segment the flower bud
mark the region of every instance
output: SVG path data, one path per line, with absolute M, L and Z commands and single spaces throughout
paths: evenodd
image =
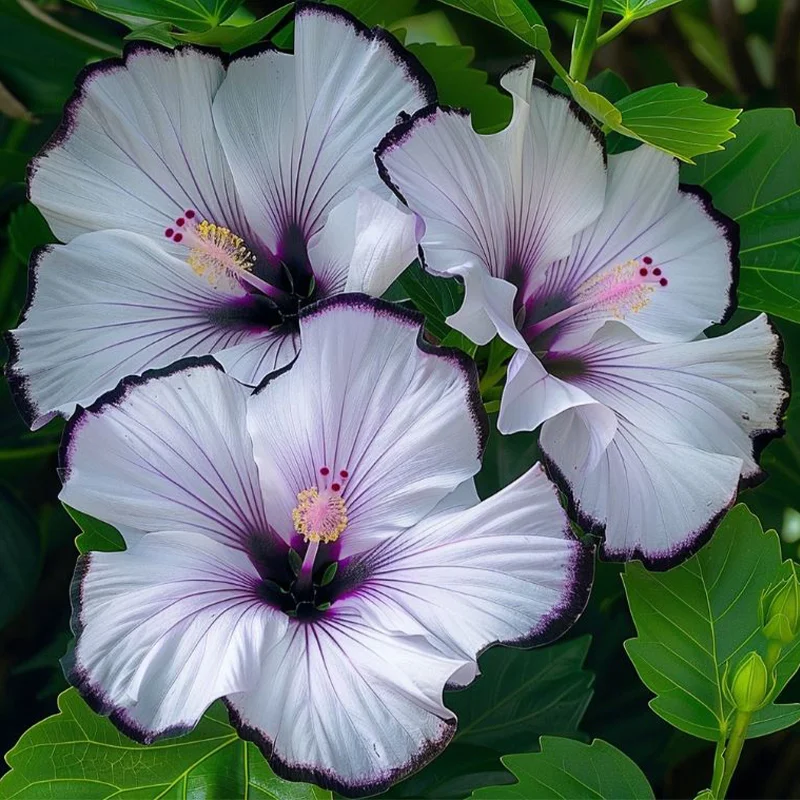
M 729 698 L 737 710 L 748 712 L 756 711 L 765 705 L 770 693 L 770 679 L 767 668 L 762 658 L 757 652 L 753 651 L 743 658 L 735 670 L 729 685 L 728 693 Z
M 794 574 L 775 586 L 764 620 L 763 627 L 764 633 L 768 639 L 776 641 L 783 645 L 789 644 L 797 637 L 800 620 L 800 586 Z

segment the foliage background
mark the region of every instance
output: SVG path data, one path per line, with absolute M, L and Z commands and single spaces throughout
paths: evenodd
M 652 695 L 638 678 L 622 645 L 635 634 L 617 565 L 600 564 L 588 611 L 565 642 L 531 659 L 526 653 L 487 654 L 482 661 L 483 672 L 494 675 L 493 693 L 486 691 L 475 738 L 462 718 L 464 740 L 438 760 L 422 783 L 399 784 L 389 795 L 408 798 L 432 790 L 459 797 L 460 786 L 451 778 L 463 762 L 498 771 L 490 734 L 492 720 L 519 716 L 519 707 L 536 711 L 515 733 L 518 751 L 535 748 L 540 733 L 605 740 L 624 751 L 643 769 L 658 797 L 691 797 L 710 782 L 711 745 L 674 730 L 647 707 Z M 17 415 L 4 380 L 0 384 L 0 751 L 7 752 L 30 725 L 55 712 L 56 695 L 66 686 L 57 662 L 69 643 L 69 583 L 75 559 L 76 526 L 58 502 L 57 453 L 60 422 L 31 434 Z M 87 62 L 119 53 L 131 26 L 139 37 L 164 39 L 183 4 L 157 0 L 99 0 L 99 5 L 129 25 L 93 12 L 94 0 L 1 0 L 0 43 L 0 328 L 13 327 L 26 293 L 26 265 L 33 247 L 53 240 L 46 224 L 25 198 L 25 165 L 54 130 L 77 73 Z M 800 3 L 792 0 L 685 0 L 635 23 L 596 56 L 590 77 L 611 69 L 621 80 L 602 73 L 594 86 L 609 96 L 672 81 L 704 89 L 713 103 L 734 108 L 785 106 L 795 111 L 800 105 Z M 510 110 L 510 101 L 495 88 L 501 71 L 531 53 L 525 43 L 497 27 L 434 0 L 339 0 L 369 24 L 389 24 L 434 74 L 444 103 L 471 106 L 480 129 L 501 127 Z M 768 447 L 763 459 L 772 477 L 741 497 L 765 524 L 780 531 L 785 558 L 800 556 L 800 404 L 795 399 L 788 414 L 788 436 Z M 731 797 L 800 797 L 800 731 L 797 727 L 748 742 L 731 790 Z M 516 476 L 537 459 L 533 435 L 500 436 L 493 434 L 479 486 L 488 491 Z M 536 8 L 549 28 L 555 54 L 566 64 L 578 8 L 555 0 L 536 0 Z M 231 20 L 245 26 L 282 8 L 278 2 L 247 0 Z M 800 360 L 800 323 L 776 320 L 785 339 L 787 364 Z M 280 13 L 269 19 L 284 42 L 290 42 L 290 17 Z M 211 5 L 189 0 L 185 3 L 225 17 L 238 3 Z M 783 702 L 800 702 L 800 681 L 796 677 L 782 697 Z M 185 27 L 190 35 L 201 39 L 209 25 L 190 21 Z M 552 80 L 552 69 L 540 57 L 539 77 Z M 798 240 L 791 240 L 789 256 L 798 263 Z M 750 315 L 739 311 L 736 323 Z

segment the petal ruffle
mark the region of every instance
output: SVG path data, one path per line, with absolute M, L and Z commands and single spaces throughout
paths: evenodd
M 447 744 L 455 731 L 455 716 L 442 704 L 442 693 L 451 676 L 464 667 L 464 661 L 443 655 L 422 637 L 410 637 L 373 627 L 360 613 L 358 601 L 341 601 L 320 620 L 310 625 L 293 624 L 287 635 L 264 654 L 262 680 L 254 689 L 227 697 L 232 722 L 243 737 L 257 743 L 277 774 L 289 779 L 309 781 L 354 798 L 379 793 L 432 760 Z
M 270 521 L 286 539 L 292 534 L 291 514 L 300 491 L 332 482 L 340 483 L 349 523 L 341 538 L 341 557 L 360 551 L 415 524 L 451 491 L 478 471 L 485 435 L 485 419 L 479 397 L 474 365 L 455 351 L 433 350 L 421 344 L 419 318 L 385 302 L 358 295 L 340 295 L 313 307 L 301 317 L 302 350 L 292 369 L 270 381 L 249 401 L 248 422 L 264 490 L 271 495 Z
M 641 558 L 653 566 L 665 567 L 682 559 L 699 546 L 720 513 L 733 501 L 740 480 L 758 477 L 757 453 L 765 439 L 779 431 L 787 397 L 778 363 L 779 341 L 763 316 L 724 336 L 678 344 L 648 344 L 617 324 L 598 336 L 588 346 L 572 355 L 584 363 L 580 376 L 569 379 L 617 416 L 618 428 L 594 468 L 586 468 L 592 432 L 589 425 L 576 425 L 574 418 L 565 413 L 545 423 L 540 444 L 562 477 L 587 525 L 605 531 L 604 553 L 615 558 Z
M 574 537 L 554 486 L 548 479 L 540 464 L 490 498 L 468 508 L 457 508 L 432 515 L 413 528 L 379 545 L 363 558 L 368 576 L 358 593 L 376 627 L 431 637 L 447 653 L 473 661 L 485 647 L 500 642 L 529 646 L 554 640 L 572 625 L 585 606 L 591 584 L 593 552 Z
M 268 221 L 268 228 L 263 237 L 270 250 L 281 256 L 285 236 L 299 233 L 305 243 L 320 230 L 329 212 L 358 187 L 385 192 L 375 169 L 373 148 L 401 111 L 412 112 L 433 99 L 430 80 L 413 57 L 403 51 L 387 33 L 367 30 L 348 14 L 336 8 L 309 3 L 297 8 L 294 57 L 271 49 L 233 59 L 226 80 L 215 97 L 213 113 L 248 219 Z
M 106 229 L 121 229 L 148 235 L 170 245 L 163 232 L 190 207 L 206 218 L 246 235 L 246 223 L 237 200 L 233 179 L 213 124 L 211 103 L 225 76 L 223 61 L 208 52 L 185 46 L 172 50 L 140 43 L 127 47 L 124 61 L 105 61 L 88 67 L 79 80 L 78 89 L 68 105 L 60 131 L 33 164 L 29 194 L 59 239 L 67 241 L 84 232 Z
M 144 236 L 120 231 L 103 231 L 82 235 L 65 246 L 57 245 L 41 250 L 32 260 L 29 302 L 20 326 L 11 333 L 13 352 L 9 374 L 20 408 L 35 428 L 49 420 L 55 412 L 69 417 L 77 405 L 88 406 L 101 394 L 114 388 L 121 379 L 154 368 L 162 368 L 184 357 L 208 355 L 243 343 L 259 344 L 278 335 L 240 311 L 254 301 L 244 292 L 217 288 Z M 273 359 L 264 369 L 275 367 Z
M 64 487 L 59 498 L 69 505 L 115 525 L 130 525 L 147 532 L 169 529 L 198 532 L 243 549 L 252 537 L 270 533 L 251 443 L 244 422 L 249 391 L 212 364 L 196 363 L 129 381 L 89 410 L 79 413 L 68 425 L 62 459 Z
M 75 572 L 73 628 L 77 638 L 75 649 L 64 665 L 70 679 L 96 711 L 110 715 L 117 726 L 133 739 L 145 743 L 191 729 L 213 701 L 229 693 L 244 691 L 256 685 L 262 673 L 262 659 L 270 644 L 281 637 L 287 628 L 287 618 L 260 601 L 256 593 L 260 577 L 244 553 L 199 534 L 182 532 L 160 532 L 141 537 L 125 551 L 112 553 L 96 552 L 81 557 Z

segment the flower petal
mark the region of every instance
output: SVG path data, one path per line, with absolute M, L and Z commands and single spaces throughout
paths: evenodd
M 720 513 L 733 501 L 740 478 L 752 479 L 758 476 L 757 454 L 765 441 L 778 432 L 787 397 L 778 365 L 779 340 L 763 316 L 724 336 L 678 344 L 648 344 L 617 324 L 575 355 L 585 363 L 581 375 L 569 379 L 618 416 L 618 429 L 593 470 L 582 466 L 591 431 L 564 414 L 544 424 L 540 444 L 566 484 L 587 524 L 598 529 L 605 527 L 604 553 L 615 558 L 641 558 L 653 566 L 665 567 L 683 559 L 705 540 L 705 535 Z
M 647 145 L 633 151 L 609 157 L 609 175 L 605 207 L 597 221 L 577 236 L 570 256 L 546 270 L 541 287 L 531 287 L 531 293 L 541 292 L 546 297 L 574 298 L 582 285 L 604 270 L 609 270 L 630 261 L 642 261 L 658 271 L 665 286 L 655 286 L 645 306 L 624 315 L 624 320 L 637 334 L 651 341 L 687 340 L 694 338 L 713 323 L 723 321 L 733 308 L 734 294 L 733 274 L 737 266 L 738 235 L 734 223 L 715 211 L 707 196 L 698 187 L 679 187 L 677 161 Z M 570 328 L 577 328 L 572 335 L 559 334 L 558 349 L 566 349 L 584 343 L 606 320 L 620 317 L 619 312 L 603 308 L 582 318 L 576 318 Z
M 411 529 L 381 544 L 363 558 L 368 577 L 358 592 L 376 626 L 430 637 L 448 654 L 474 660 L 485 647 L 502 641 L 526 646 L 553 641 L 572 625 L 587 602 L 592 578 L 592 551 L 574 537 L 554 486 L 538 464 L 513 483 L 479 504 L 430 516 Z
M 309 245 L 309 259 L 313 267 L 319 294 L 323 297 L 342 292 L 360 292 L 380 297 L 397 277 L 417 258 L 418 245 L 416 232 L 417 220 L 407 209 L 399 207 L 371 191 L 359 188 L 354 194 L 333 208 L 324 227 Z
M 175 529 L 199 532 L 241 548 L 251 537 L 269 532 L 252 446 L 244 424 L 248 391 L 214 365 L 197 360 L 170 370 L 124 381 L 118 390 L 102 399 L 96 406 L 77 415 L 67 426 L 62 459 L 64 487 L 60 496 L 64 503 L 115 525 L 130 525 L 146 532 Z
M 9 375 L 23 413 L 36 428 L 51 418 L 54 411 L 68 417 L 78 404 L 86 406 L 125 377 L 165 366 L 187 356 L 211 354 L 243 342 L 261 342 L 270 331 L 248 312 L 251 297 L 243 291 L 216 288 L 146 237 L 121 231 L 101 231 L 80 236 L 65 246 L 58 245 L 40 250 L 32 260 L 29 299 L 22 323 L 10 334 L 14 345 Z
M 34 162 L 30 184 L 30 198 L 43 213 L 57 237 L 65 242 L 86 231 L 117 228 L 145 234 L 165 242 L 164 231 L 190 207 L 201 216 L 245 234 L 246 224 L 238 203 L 232 177 L 213 125 L 211 109 L 213 97 L 226 76 L 222 60 L 208 52 L 186 47 L 170 50 L 139 42 L 127 47 L 124 61 L 102 61 L 82 72 L 75 95 L 69 103 L 59 132 Z
M 453 489 L 478 471 L 485 435 L 485 418 L 479 398 L 474 364 L 456 351 L 432 350 L 421 343 L 420 318 L 385 302 L 358 295 L 340 295 L 315 306 L 301 316 L 302 350 L 292 369 L 267 383 L 249 402 L 248 423 L 264 491 L 270 494 L 270 521 L 285 538 L 292 534 L 291 514 L 301 490 L 336 481 L 347 507 L 348 526 L 341 538 L 341 557 L 357 552 L 416 523 Z
M 422 241 L 427 267 L 442 274 L 461 264 L 478 261 L 494 276 L 506 279 L 520 287 L 536 269 L 568 254 L 572 237 L 597 217 L 602 208 L 605 180 L 602 146 L 595 138 L 584 116 L 571 101 L 540 84 L 531 85 L 533 67 L 531 63 L 504 76 L 503 85 L 513 94 L 514 112 L 510 125 L 498 134 L 480 135 L 473 130 L 469 116 L 451 109 L 427 108 L 393 130 L 378 147 L 378 163 L 384 178 L 424 221 L 427 229 Z
M 75 650 L 64 663 L 69 678 L 96 711 L 108 715 L 125 734 L 142 743 L 192 729 L 211 702 L 228 693 L 244 691 L 256 685 L 262 671 L 262 657 L 269 644 L 284 634 L 288 619 L 259 600 L 255 592 L 260 578 L 245 554 L 199 534 L 183 532 L 164 532 L 145 535 L 123 552 L 96 552 L 80 557 L 73 583 Z
M 463 661 L 442 655 L 423 638 L 398 635 L 375 627 L 361 617 L 357 602 L 344 601 L 312 624 L 293 624 L 288 634 L 264 655 L 262 680 L 254 689 L 227 697 L 232 722 L 243 738 L 256 742 L 278 775 L 293 780 L 310 781 L 354 798 L 380 792 L 426 764 L 444 748 L 455 731 L 455 717 L 442 703 L 442 692 L 451 675 L 463 667 Z
M 214 100 L 214 118 L 249 219 L 268 221 L 267 246 L 280 255 L 281 239 L 294 225 L 306 241 L 320 230 L 330 210 L 350 195 L 357 186 L 375 190 L 383 189 L 374 165 L 373 148 L 401 111 L 412 112 L 431 99 L 430 80 L 413 57 L 407 54 L 388 33 L 367 30 L 345 11 L 310 3 L 297 8 L 294 57 L 271 49 L 235 58 L 229 66 L 228 76 Z

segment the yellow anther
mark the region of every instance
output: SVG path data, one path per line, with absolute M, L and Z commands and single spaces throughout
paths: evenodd
M 221 282 L 235 280 L 237 273 L 251 271 L 255 262 L 255 257 L 245 245 L 243 239 L 227 228 L 202 220 L 188 234 L 191 238 L 191 249 L 187 260 L 191 268 L 199 275 L 205 277 L 213 286 L 218 287 Z
M 346 506 L 342 497 L 338 494 L 329 490 L 324 490 L 321 494 L 316 487 L 300 491 L 297 496 L 298 504 L 292 511 L 292 518 L 295 530 L 304 537 L 306 542 L 317 542 L 328 543 L 335 542 L 347 526 L 348 520 Z

